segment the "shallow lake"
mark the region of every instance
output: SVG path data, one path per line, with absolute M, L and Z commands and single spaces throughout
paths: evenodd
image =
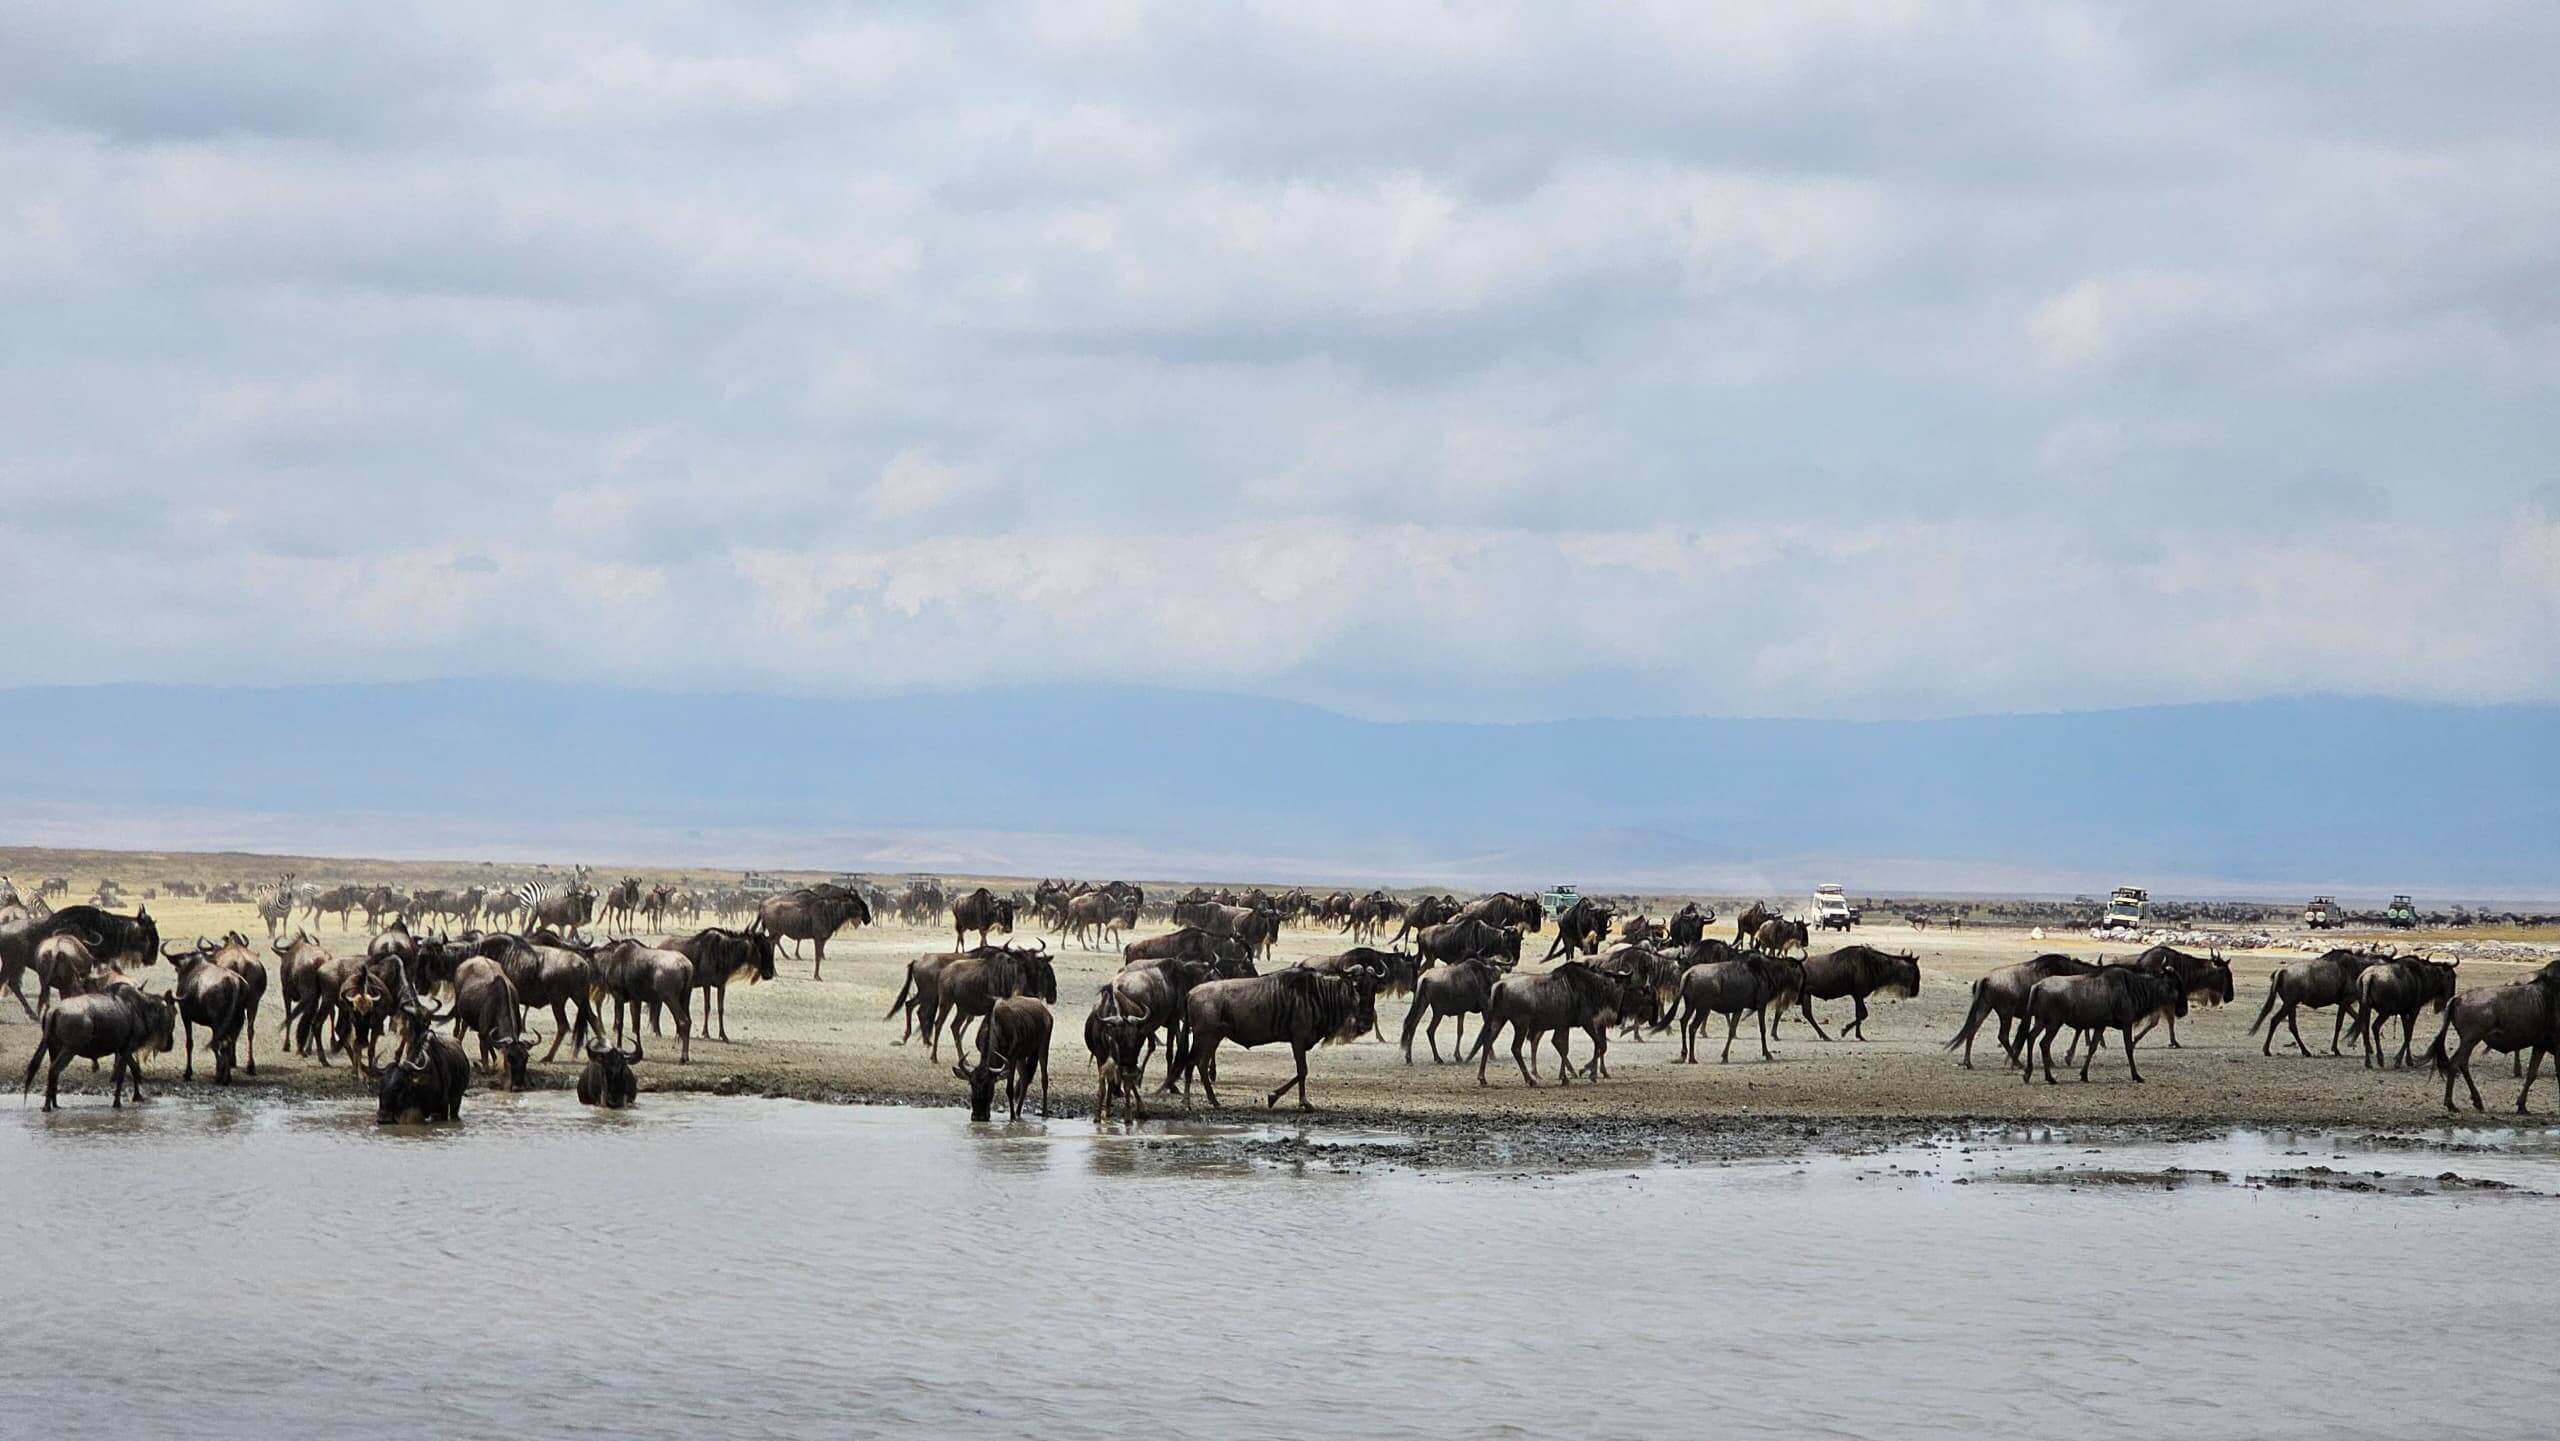
M 2560 1150 L 2541 1132 L 2471 1155 L 2264 1132 L 2206 1144 L 2091 1146 L 2046 1133 L 1982 1136 L 1866 1154 L 1535 1176 L 1252 1161 L 1229 1130 L 1100 1134 L 1083 1122 L 973 1127 L 957 1112 L 652 1095 L 623 1116 L 583 1111 L 559 1093 L 472 1097 L 460 1128 L 380 1130 L 363 1109 L 261 1100 L 0 1109 L 0 1205 L 16 1223 L 5 1266 L 12 1327 L 0 1436 L 332 1436 L 407 1429 L 420 1436 L 789 1437 L 908 1433 L 1081 1436 L 2292 1435 L 2425 1423 L 2444 1435 L 2543 1435 L 2560 1393 L 2542 1351 L 2560 1316 L 2548 1252 L 2560 1200 L 2514 1193 L 2394 1194 L 2447 1170 L 2560 1193 Z M 2385 1174 L 2374 1193 L 2248 1185 L 2312 1167 Z M 2172 1166 L 2227 1172 L 2176 1185 L 2130 1179 Z M 2093 1172 L 2076 1185 L 2029 1183 L 2060 1169 Z

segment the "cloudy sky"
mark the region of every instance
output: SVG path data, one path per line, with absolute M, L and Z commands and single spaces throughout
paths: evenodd
M 848 693 L 1071 679 L 1281 695 L 1379 717 L 1944 714 L 2338 691 L 2462 701 L 2560 698 L 2560 9 L 2546 5 L 1400 4 L 1390 0 L 895 6 L 437 3 L 403 19 L 371 7 L 251 1 L 0 9 L 0 520 L 12 558 L 0 597 L 44 679 L 328 680 L 526 674 L 612 684 Z

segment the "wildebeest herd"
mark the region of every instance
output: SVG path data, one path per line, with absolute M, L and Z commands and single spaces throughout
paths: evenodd
M 1733 939 L 1707 933 L 1715 915 L 1692 904 L 1659 923 L 1582 897 L 1552 916 L 1534 895 L 1424 896 L 1194 891 L 1152 902 L 1136 884 L 1047 881 L 1010 896 L 919 881 L 900 894 L 849 881 L 711 901 L 709 915 L 742 919 L 649 943 L 611 930 L 706 915 L 702 898 L 631 878 L 597 887 L 582 868 L 561 880 L 392 896 L 296 887 L 293 877 L 236 899 L 256 904 L 271 933 L 262 947 L 239 931 L 164 945 L 147 903 L 129 915 L 94 904 L 55 908 L 0 881 L 0 980 L 40 1029 L 21 1092 L 43 1071 L 48 1110 L 71 1060 L 112 1061 L 111 1104 L 142 1095 L 142 1057 L 181 1048 L 188 1080 L 202 1029 L 214 1085 L 257 1073 L 256 1028 L 271 991 L 280 1013 L 275 1043 L 323 1068 L 342 1058 L 372 1089 L 383 1122 L 456 1120 L 473 1078 L 520 1090 L 571 1046 L 581 1102 L 616 1109 L 637 1098 L 643 1015 L 653 1036 L 673 1022 L 677 1065 L 689 1063 L 696 1031 L 728 1042 L 727 987 L 775 979 L 781 952 L 806 953 L 819 980 L 829 938 L 885 912 L 917 925 L 948 919 L 955 949 L 912 959 L 887 1014 L 939 1064 L 946 1041 L 974 1117 L 1022 1116 L 1036 1082 L 1045 1116 L 1059 977 L 1047 938 L 1018 944 L 1016 929 L 1037 927 L 1083 949 L 1117 948 L 1121 967 L 1097 988 L 1082 1027 L 1099 1117 L 1143 1118 L 1157 1053 L 1166 1061 L 1153 1094 L 1218 1105 L 1222 1048 L 1287 1047 L 1293 1070 L 1264 1100 L 1309 1109 L 1309 1057 L 1321 1047 L 1384 1035 L 1379 1001 L 1406 998 L 1398 1047 L 1411 1065 L 1418 1033 L 1433 1062 L 1470 1060 L 1485 1086 L 1504 1038 L 1522 1084 L 1608 1080 L 1611 1039 L 1676 1031 L 1679 1061 L 1695 1065 L 1719 1017 L 1725 1063 L 1748 1017 L 1762 1058 L 1790 1012 L 1828 1042 L 1815 1002 L 1848 1003 L 1840 1037 L 1866 1040 L 1872 1000 L 1920 994 L 1919 958 L 1858 943 L 1814 955 L 1806 925 L 1755 905 L 1735 917 Z M 2518 983 L 2460 992 L 2452 962 L 2343 948 L 2277 969 L 2251 1032 L 2285 1033 L 2302 1054 L 2301 1011 L 2333 1011 L 2332 1056 L 2353 1037 L 2367 1066 L 2409 1067 L 2420 1014 L 2444 1015 L 2423 1060 L 2443 1075 L 2446 1108 L 2459 1079 L 2482 1108 L 2470 1061 L 2480 1047 L 2517 1056 L 2524 1106 L 2546 1055 L 2560 1048 L 2560 962 Z M 1980 977 L 1949 1048 L 1969 1070 L 1987 1022 L 2019 1077 L 2053 1083 L 2057 1040 L 2084 1080 L 2112 1042 L 2139 1083 L 2136 1044 L 2162 1027 L 2172 1048 L 2188 1008 L 2235 999 L 2229 963 L 2162 945 L 2118 961 L 2045 954 Z M 1266 971 L 1283 926 L 1336 928 L 1348 949 Z M 370 938 L 341 955 L 293 918 L 365 915 Z M 1526 937 L 1549 933 L 1542 970 L 1523 969 Z M 165 962 L 175 981 L 160 988 L 138 978 Z

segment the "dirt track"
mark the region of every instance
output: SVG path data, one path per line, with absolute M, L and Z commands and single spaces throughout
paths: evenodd
M 1405 1064 L 1396 1046 L 1371 1040 L 1319 1051 L 1312 1064 L 1313 1101 L 1334 1119 L 1433 1128 L 1477 1122 L 1510 1127 L 1546 1120 L 1622 1133 L 1632 1123 L 1678 1122 L 1673 1129 L 1785 1118 L 1863 1123 L 1951 1120 L 2411 1126 L 2441 1121 L 2440 1083 L 2424 1072 L 2366 1071 L 2355 1056 L 2328 1057 L 2329 1014 L 2303 1026 L 2317 1055 L 2262 1057 L 2248 1030 L 2270 971 L 2299 952 L 2232 953 L 2239 999 L 2233 1008 L 2197 1012 L 2181 1026 L 2182 1050 L 2156 1032 L 2139 1052 L 2146 1084 L 2129 1083 L 2119 1051 L 2100 1059 L 2087 1085 L 2061 1071 L 2061 1085 L 2024 1084 L 2000 1067 L 1996 1045 L 1976 1048 L 1977 1070 L 1963 1070 L 1941 1047 L 1962 1019 L 1971 981 L 1985 972 L 2048 948 L 2092 957 L 2133 947 L 1983 930 L 1914 933 L 1897 925 L 1861 929 L 1858 940 L 1919 953 L 1924 977 L 1918 1000 L 1879 1002 L 1868 1042 L 1820 1042 L 1796 1019 L 1784 1025 L 1774 1062 L 1761 1062 L 1746 1030 L 1730 1064 L 1678 1065 L 1673 1033 L 1611 1047 L 1612 1081 L 1564 1086 L 1525 1087 L 1504 1048 L 1481 1088 L 1472 1065 Z M 677 1066 L 672 1033 L 642 1069 L 645 1087 L 956 1105 L 960 1084 L 883 1020 L 909 958 L 949 946 L 949 933 L 888 927 L 845 932 L 830 947 L 824 981 L 812 983 L 807 960 L 785 960 L 777 983 L 731 989 L 730 1045 L 697 1037 L 692 1064 Z M 1055 1096 L 1062 1109 L 1083 1110 L 1093 1098 L 1079 1036 L 1085 1003 L 1119 956 L 1070 948 L 1057 952 L 1063 1005 L 1052 1055 Z M 261 1015 L 256 1086 L 352 1097 L 356 1082 L 342 1065 L 324 1071 L 281 1053 L 274 999 Z M 1259 1113 L 1261 1095 L 1287 1076 L 1286 1051 L 1235 1052 L 1222 1052 L 1222 1088 L 1232 1112 Z M 257 926 L 247 907 L 155 903 L 170 938 Z M 0 1064 L 23 1068 L 34 1031 L 13 1003 L 0 996 Z M 1280 941 L 1279 962 L 1341 949 L 1341 937 L 1328 930 L 1288 930 Z M 2495 1120 L 2517 1089 L 2501 1059 L 2477 1067 Z M 2465 986 L 2518 978 L 2522 963 L 2466 962 Z M 1397 1033 L 1406 1002 L 1382 996 L 1380 1016 L 1390 1038 Z M 180 1056 L 150 1062 L 154 1081 L 174 1081 Z M 544 1078 L 564 1087 L 575 1078 L 565 1056 Z M 1845 1001 L 1820 1008 L 1827 1027 L 1849 1016 Z M 2560 1109 L 2560 1091 L 2547 1091 L 2536 1109 Z M 361 945 L 354 933 L 329 933 L 329 944 Z M 2435 1025 L 2428 1016 L 2417 1037 L 2422 1050 Z M 86 1086 L 85 1066 L 64 1077 Z

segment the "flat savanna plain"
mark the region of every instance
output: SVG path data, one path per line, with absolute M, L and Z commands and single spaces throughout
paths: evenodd
M 1675 1031 L 1611 1044 L 1609 1081 L 1556 1086 L 1551 1052 L 1535 1090 L 1523 1084 L 1504 1040 L 1481 1088 L 1473 1064 L 1435 1064 L 1417 1036 L 1418 1061 L 1407 1065 L 1396 1042 L 1407 1000 L 1381 995 L 1379 1017 L 1388 1039 L 1325 1047 L 1311 1058 L 1311 1094 L 1321 1113 L 1336 1121 L 1434 1129 L 1476 1122 L 1558 1130 L 1584 1126 L 1622 1136 L 1735 1122 L 1927 1123 L 1960 1121 L 2414 1126 L 2442 1121 L 2441 1082 L 2426 1070 L 2366 1070 L 2354 1053 L 2327 1055 L 2333 1013 L 2304 1013 L 2308 1059 L 2284 1044 L 2269 1058 L 2247 1031 L 2274 968 L 2303 955 L 2294 949 L 2231 953 L 2238 1003 L 2195 1012 L 2179 1026 L 2181 1049 L 2156 1030 L 2137 1053 L 2146 1082 L 2129 1081 L 2120 1046 L 2100 1057 L 2087 1084 L 2057 1065 L 2060 1085 L 2025 1084 L 2003 1066 L 1989 1026 L 1968 1071 L 1942 1047 L 1962 1021 L 1976 977 L 2047 949 L 2091 958 L 2130 954 L 2134 945 L 1976 928 L 1919 932 L 1889 923 L 1860 928 L 1855 940 L 1919 954 L 1924 981 L 1917 1000 L 1876 999 L 1869 1040 L 1820 1040 L 1790 1017 L 1765 1062 L 1747 1025 L 1728 1065 L 1715 1061 L 1723 1025 L 1711 1023 L 1700 1063 L 1679 1064 Z M 952 947 L 951 932 L 889 925 L 845 930 L 830 943 L 822 981 L 786 949 L 777 982 L 730 987 L 727 1043 L 696 1035 L 691 1064 L 677 1064 L 673 1025 L 642 1068 L 644 1087 L 836 1100 L 960 1105 L 962 1087 L 918 1040 L 900 1045 L 900 1025 L 884 1020 L 911 958 Z M 1094 1098 L 1080 1030 L 1095 987 L 1121 964 L 1117 950 L 1086 950 L 1050 937 L 1062 997 L 1050 1064 L 1056 1109 L 1082 1113 Z M 354 1098 L 361 1088 L 343 1063 L 324 1069 L 283 1052 L 279 1000 L 271 994 L 259 1017 L 256 1078 L 241 1076 L 239 1088 Z M 1286 1048 L 1243 1051 L 1221 1050 L 1221 1093 L 1230 1114 L 1261 1114 L 1262 1096 L 1288 1076 Z M 264 937 L 252 908 L 164 898 L 150 904 L 172 942 L 234 929 Z M 0 1063 L 22 1072 L 36 1030 L 12 1002 L 0 997 Z M 1327 927 L 1284 929 L 1273 965 L 1341 950 L 1346 940 Z M 2492 1056 L 2476 1065 L 2495 1122 L 2515 1098 L 2507 1065 Z M 2464 987 L 2521 979 L 2529 964 L 2475 959 L 2463 964 Z M 537 1085 L 570 1086 L 576 1073 L 565 1049 L 558 1064 L 537 1067 Z M 148 1062 L 155 1088 L 177 1083 L 180 1054 Z M 1818 1002 L 1816 1012 L 1836 1035 L 1851 1006 Z M 331 928 L 320 935 L 332 947 L 361 948 L 361 932 Z M 2422 1016 L 2415 1048 L 2421 1053 L 2438 1020 Z M 2560 1107 L 2560 1090 L 2542 1091 L 2538 1112 Z M 65 1083 L 103 1089 L 78 1066 Z M 1533 970 L 1549 937 L 1538 936 L 1528 952 Z M 1442 1023 L 1442 1051 L 1451 1053 L 1454 1021 Z M 145 982 L 167 985 L 166 966 L 153 966 Z M 1180 1102 L 1164 1100 L 1156 1114 L 1179 1114 Z M 2386 940 L 2422 950 L 2425 937 Z

